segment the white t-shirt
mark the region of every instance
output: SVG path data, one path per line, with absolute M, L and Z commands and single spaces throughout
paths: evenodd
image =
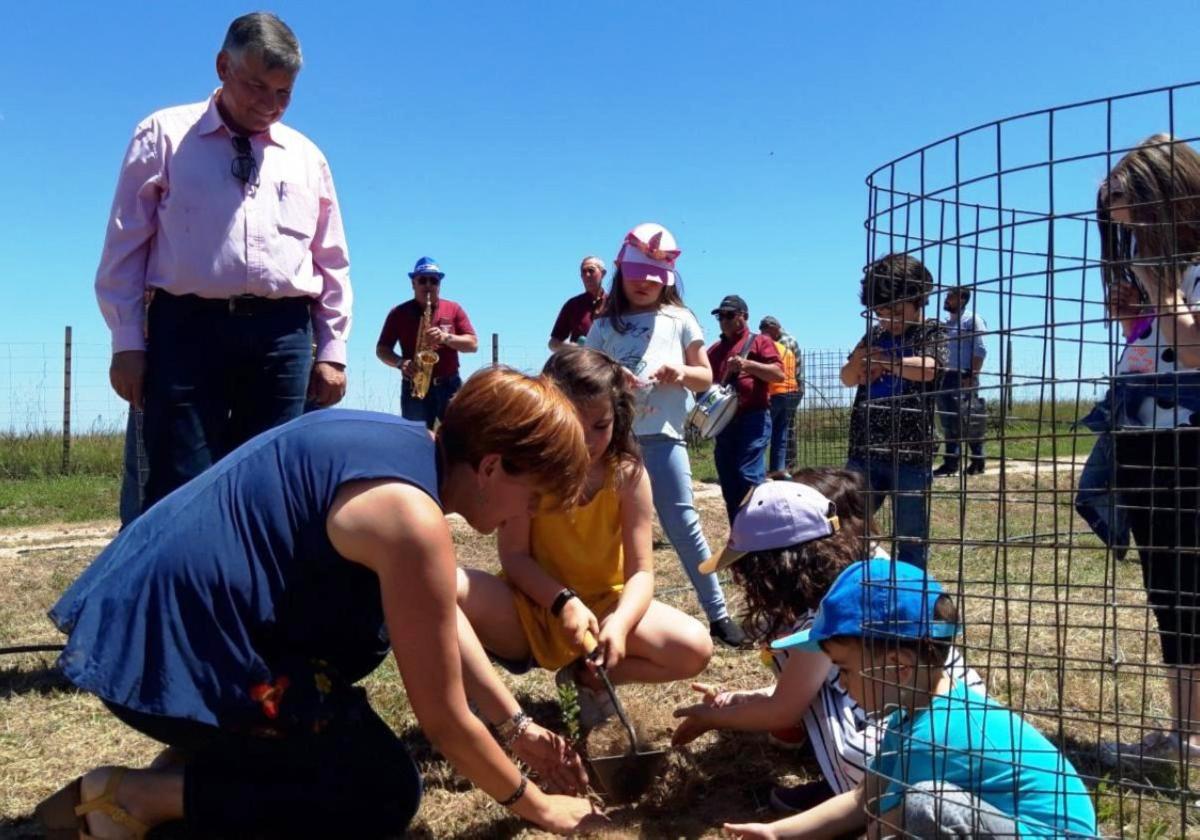
M 610 318 L 600 318 L 594 321 L 585 341 L 585 346 L 605 351 L 646 384 L 637 390 L 637 413 L 633 430 L 636 436 L 662 434 L 675 438 L 683 438 L 684 424 L 689 407 L 690 392 L 680 383 L 667 385 L 650 382 L 649 377 L 664 364 L 685 364 L 685 350 L 690 345 L 704 340 L 702 329 L 693 313 L 684 306 L 664 306 L 656 311 L 623 316 L 627 331 L 621 334 L 615 330 Z
M 1168 346 L 1160 332 L 1159 318 L 1154 318 L 1148 328 L 1126 346 L 1117 364 L 1116 372 L 1118 376 L 1124 374 L 1170 373 L 1179 370 L 1187 370 L 1177 365 L 1174 348 Z M 1136 412 L 1142 426 L 1161 429 L 1166 429 L 1189 425 L 1190 412 L 1176 409 L 1174 405 L 1157 402 L 1153 397 L 1143 399 Z M 1188 306 L 1195 310 L 1200 310 L 1200 266 L 1191 266 L 1182 274 L 1181 289 Z

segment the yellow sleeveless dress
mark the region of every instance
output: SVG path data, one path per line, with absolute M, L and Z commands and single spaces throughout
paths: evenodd
M 601 619 L 616 607 L 624 584 L 623 553 L 619 497 L 611 471 L 603 486 L 587 504 L 564 512 L 536 515 L 531 521 L 530 546 L 532 558 L 552 578 L 575 591 L 597 618 Z M 581 652 L 572 646 L 558 618 L 514 587 L 515 607 L 535 659 L 541 667 L 552 670 L 561 668 L 580 656 Z

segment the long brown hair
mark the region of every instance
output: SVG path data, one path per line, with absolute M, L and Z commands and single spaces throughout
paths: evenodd
M 615 268 L 606 305 L 601 317 L 605 317 L 610 320 L 613 328 L 617 333 L 623 334 L 628 331 L 629 325 L 624 319 L 630 304 L 623 287 L 623 276 L 619 264 Z M 676 283 L 672 285 L 664 285 L 657 304 L 659 308 L 669 305 L 684 306 L 681 287 L 678 272 L 675 272 Z
M 468 379 L 451 401 L 437 433 L 437 440 L 447 466 L 462 462 L 476 468 L 487 454 L 500 454 L 503 469 L 510 474 L 531 476 L 536 489 L 545 497 L 560 500 L 563 505 L 573 504 L 582 490 L 590 464 L 590 458 L 577 412 L 568 397 L 546 376 L 532 377 L 502 365 L 478 371 Z
M 640 448 L 633 430 L 636 407 L 635 397 L 628 385 L 625 370 L 615 359 L 600 350 L 567 344 L 554 352 L 543 367 L 543 375 L 550 378 L 577 407 L 599 399 L 606 399 L 611 402 L 613 417 L 612 437 L 604 456 L 605 462 L 611 467 L 626 466 L 640 468 L 642 462 Z M 625 471 L 617 470 L 618 481 Z
M 792 479 L 812 486 L 832 501 L 840 522 L 840 529 L 829 537 L 797 545 L 749 553 L 737 561 L 732 570 L 734 581 L 743 588 L 748 608 L 747 629 L 756 642 L 768 641 L 789 629 L 808 611 L 815 610 L 837 576 L 848 566 L 864 557 L 866 551 L 863 533 L 864 502 L 862 478 L 858 473 L 842 469 L 803 469 Z
M 1177 286 L 1177 271 L 1200 256 L 1200 155 L 1189 144 L 1176 140 L 1167 134 L 1155 134 L 1142 141 L 1118 162 L 1099 189 L 1097 197 L 1097 217 L 1103 263 L 1102 275 L 1107 288 L 1118 282 L 1135 282 L 1130 262 L 1135 258 L 1156 262 L 1145 266 L 1170 288 Z M 1128 209 L 1133 224 L 1120 224 L 1112 220 L 1112 204 L 1120 204 Z

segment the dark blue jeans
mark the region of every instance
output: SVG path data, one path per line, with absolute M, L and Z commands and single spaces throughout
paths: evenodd
M 945 451 L 944 460 L 949 467 L 956 467 L 960 459 L 961 441 L 967 440 L 972 459 L 983 460 L 983 441 L 979 439 L 969 439 L 968 422 L 964 409 L 964 400 L 969 400 L 975 393 L 974 388 L 962 386 L 960 373 L 951 371 L 943 374 L 942 391 L 936 396 L 936 407 L 943 433 Z
M 144 490 L 148 471 L 143 440 L 143 429 L 144 417 L 142 411 L 131 407 L 128 415 L 123 457 L 123 472 L 119 498 L 119 516 L 122 528 L 131 523 L 142 512 Z
M 750 489 L 766 480 L 764 457 L 771 434 L 771 417 L 766 409 L 739 412 L 733 420 L 716 438 L 714 453 L 715 464 L 730 523 L 732 522 L 741 503 Z
M 882 453 L 867 460 L 853 457 L 848 460 L 847 468 L 858 472 L 863 476 L 867 493 L 867 506 L 872 516 L 878 511 L 887 497 L 892 500 L 893 534 L 899 544 L 895 555 L 896 559 L 924 569 L 927 565 L 929 524 L 928 513 L 928 497 L 932 479 L 929 464 L 894 463 L 889 454 Z
M 416 812 L 423 789 L 419 772 L 405 747 L 382 719 L 371 709 L 361 688 L 355 688 L 340 712 L 321 732 L 267 737 L 242 734 L 188 720 L 146 714 L 106 702 L 109 709 L 123 723 L 181 753 L 184 759 L 184 824 L 203 836 L 232 837 L 387 837 L 402 835 Z
M 427 427 L 432 430 L 436 422 L 443 419 L 449 402 L 461 387 L 462 381 L 458 375 L 444 377 L 432 382 L 425 397 L 418 401 L 411 396 L 411 380 L 403 379 L 401 394 L 401 416 L 405 419 L 417 422 L 424 422 Z
M 795 446 L 793 441 L 795 416 L 800 400 L 799 391 L 771 396 L 770 407 L 771 433 L 769 460 L 769 470 L 774 471 L 796 467 L 793 461 L 788 458 L 795 455 Z
M 235 314 L 224 301 L 157 293 L 151 304 L 148 317 L 148 343 L 143 434 L 149 468 L 144 499 L 144 509 L 202 472 L 250 437 L 302 415 L 312 364 L 311 322 L 308 298 L 262 301 Z

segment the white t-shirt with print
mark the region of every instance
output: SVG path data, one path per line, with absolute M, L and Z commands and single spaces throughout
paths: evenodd
M 645 385 L 637 389 L 637 414 L 633 429 L 636 436 L 662 434 L 675 438 L 683 438 L 684 424 L 689 407 L 690 393 L 680 382 L 668 385 L 649 382 L 649 377 L 664 364 L 685 364 L 685 350 L 690 345 L 704 340 L 702 329 L 693 313 L 684 306 L 664 306 L 656 311 L 623 316 L 627 331 L 621 334 L 615 330 L 609 318 L 600 318 L 594 321 L 585 341 L 585 346 L 606 352 L 628 369 Z
M 1126 346 L 1117 364 L 1116 375 L 1135 374 L 1167 373 L 1187 369 L 1177 366 L 1175 349 L 1167 345 L 1160 331 L 1159 318 L 1154 318 L 1148 328 Z M 1142 426 L 1161 429 L 1168 429 L 1189 424 L 1190 412 L 1179 410 L 1172 404 L 1165 404 L 1147 396 L 1137 408 L 1137 416 Z M 1181 288 L 1187 305 L 1194 310 L 1200 310 L 1200 266 L 1191 266 L 1184 272 L 1181 282 Z

